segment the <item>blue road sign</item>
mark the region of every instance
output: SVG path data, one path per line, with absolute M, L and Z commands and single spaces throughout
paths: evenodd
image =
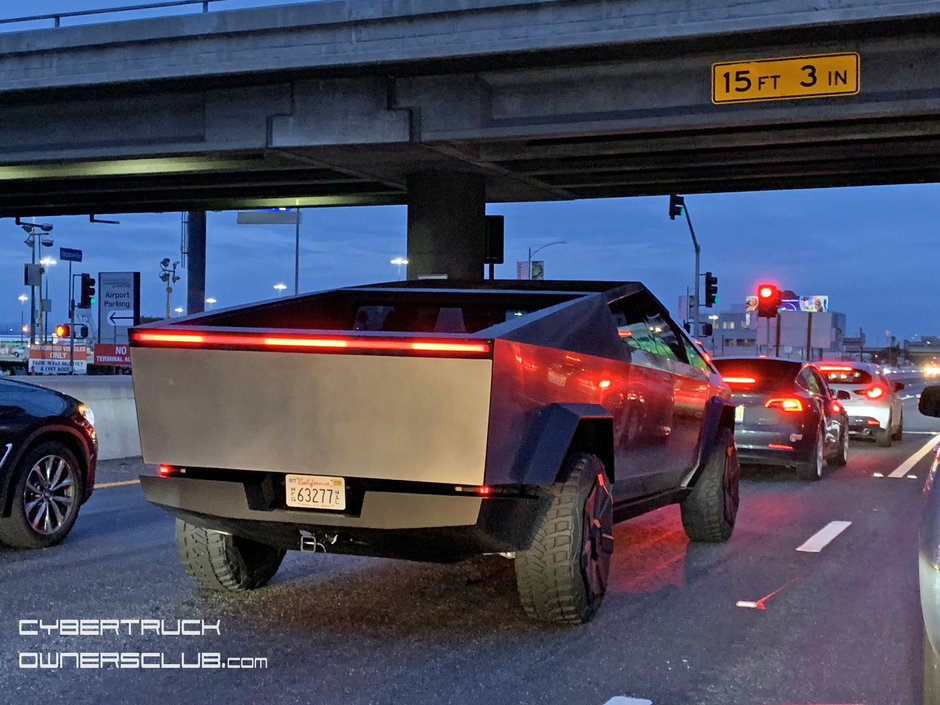
M 60 247 L 60 260 L 75 262 L 82 262 L 82 250 L 62 247 Z

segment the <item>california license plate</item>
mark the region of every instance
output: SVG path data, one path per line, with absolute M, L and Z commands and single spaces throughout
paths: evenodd
M 290 507 L 333 510 L 346 510 L 345 486 L 344 478 L 338 477 L 307 475 L 288 474 L 285 479 L 286 493 L 286 504 Z
M 744 406 L 739 405 L 735 407 L 734 421 L 738 422 L 743 422 L 744 418 Z

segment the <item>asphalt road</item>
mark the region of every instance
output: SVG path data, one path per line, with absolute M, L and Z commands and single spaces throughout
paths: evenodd
M 0 703 L 50 702 L 301 703 L 383 704 L 510 703 L 702 705 L 783 705 L 793 703 L 857 703 L 867 705 L 916 705 L 920 702 L 922 642 L 916 575 L 916 521 L 929 454 L 898 478 L 888 476 L 940 431 L 940 421 L 919 416 L 912 398 L 906 401 L 904 441 L 886 450 L 864 441 L 852 442 L 847 468 L 828 468 L 821 482 L 801 482 L 786 470 L 745 469 L 738 522 L 732 540 L 722 545 L 691 545 L 685 537 L 675 506 L 617 525 L 611 587 L 595 621 L 580 628 L 547 628 L 529 623 L 517 603 L 512 563 L 498 556 L 447 566 L 292 552 L 269 587 L 250 594 L 218 596 L 197 591 L 178 565 L 171 517 L 144 502 L 138 484 L 120 484 L 149 469 L 134 461 L 109 461 L 101 466 L 98 488 L 65 544 L 39 552 L 0 551 Z M 220 654 L 227 668 L 191 669 L 74 668 L 42 669 L 21 668 L 21 655 L 59 653 L 160 653 L 167 663 L 196 663 L 201 654 Z M 133 621 L 122 625 L 120 635 L 20 634 L 20 619 L 45 621 L 162 619 L 170 629 L 180 620 L 204 620 L 209 626 L 202 636 L 142 635 Z M 796 550 L 833 521 L 852 522 L 817 553 Z M 243 657 L 267 659 L 266 667 L 235 669 Z

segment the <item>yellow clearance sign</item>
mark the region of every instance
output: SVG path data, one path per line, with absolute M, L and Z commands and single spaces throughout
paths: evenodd
M 716 104 L 852 95 L 859 93 L 859 55 L 855 53 L 831 54 L 717 63 L 712 65 L 712 102 Z

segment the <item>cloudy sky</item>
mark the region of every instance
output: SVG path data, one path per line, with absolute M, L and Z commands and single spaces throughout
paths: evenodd
M 940 184 L 686 196 L 686 200 L 702 249 L 702 271 L 710 270 L 719 277 L 720 311 L 745 299 L 761 281 L 772 281 L 801 295 L 828 294 L 832 310 L 846 312 L 850 336 L 863 329 L 870 341 L 883 340 L 886 329 L 899 338 L 940 333 L 940 317 L 930 288 L 936 277 L 938 226 L 935 211 L 940 198 Z M 685 220 L 669 220 L 667 196 L 570 202 L 490 205 L 487 213 L 506 215 L 506 264 L 496 267 L 496 277 L 515 277 L 515 262 L 526 259 L 528 250 L 561 239 L 567 243 L 542 250 L 547 278 L 641 280 L 672 310 L 693 279 L 694 258 Z M 307 291 L 397 278 L 397 269 L 388 260 L 406 252 L 406 214 L 404 206 L 307 210 L 301 230 L 300 291 Z M 57 258 L 59 246 L 83 249 L 85 260 L 75 271 L 141 271 L 143 315 L 161 315 L 166 301 L 162 283 L 158 277 L 161 258 L 180 259 L 180 213 L 112 215 L 121 225 L 89 224 L 87 217 L 40 218 L 54 225 L 52 255 Z M 293 289 L 293 226 L 243 226 L 235 224 L 235 212 L 208 215 L 207 295 L 218 299 L 217 308 L 274 297 L 273 284 L 283 282 Z M 0 323 L 19 323 L 24 263 L 30 260 L 24 232 L 9 218 L 0 220 Z M 35 0 L 27 5 L 2 3 L 0 17 L 136 4 L 114 0 Z M 54 321 L 66 318 L 67 264 L 57 264 L 49 279 Z M 216 7 L 235 8 L 284 3 L 261 0 L 225 0 Z M 185 269 L 173 297 L 173 306 L 185 305 Z

